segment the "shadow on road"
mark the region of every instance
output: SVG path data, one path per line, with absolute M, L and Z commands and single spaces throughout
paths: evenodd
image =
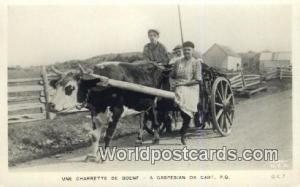
M 142 145 L 137 145 L 135 144 L 135 140 L 136 136 L 132 136 L 130 141 L 122 141 L 124 140 L 118 138 L 113 141 L 113 145 L 114 145 L 120 148 L 123 147 L 133 147 L 137 146 L 142 147 L 151 146 L 151 147 L 163 145 L 174 146 L 182 145 L 180 142 L 180 137 L 179 130 L 174 130 L 172 133 L 160 135 L 160 143 L 156 145 L 152 143 L 153 136 L 148 134 L 144 134 L 143 139 L 143 141 Z M 217 133 L 215 132 L 211 129 L 206 129 L 190 128 L 187 133 L 187 138 L 190 139 L 209 139 L 222 137 Z M 171 140 L 176 140 L 176 144 L 175 142 Z M 169 143 L 164 143 L 167 142 Z

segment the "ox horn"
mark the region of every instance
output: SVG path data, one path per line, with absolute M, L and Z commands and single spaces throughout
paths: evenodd
M 82 64 L 78 64 L 79 70 L 80 68 L 81 73 L 86 74 L 88 72 L 80 65 Z
M 60 71 L 53 66 L 51 66 L 52 71 L 57 74 L 60 75 L 65 75 L 65 73 L 61 71 Z
M 85 69 L 84 69 L 81 64 L 78 64 L 78 66 L 82 74 L 90 74 L 94 71 L 90 69 L 89 68 Z

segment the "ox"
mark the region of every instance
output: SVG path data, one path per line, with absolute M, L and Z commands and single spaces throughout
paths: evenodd
M 105 149 L 109 147 L 113 134 L 120 118 L 125 115 L 124 113 L 125 107 L 140 112 L 148 111 L 149 118 L 152 122 L 154 130 L 154 134 L 153 143 L 158 143 L 159 139 L 159 135 L 158 130 L 159 124 L 156 113 L 153 107 L 157 101 L 155 96 L 121 89 L 107 86 L 106 83 L 88 73 L 79 65 L 81 71 L 76 73 L 64 73 L 54 69 L 53 70 L 57 73 L 63 76 L 54 84 L 56 92 L 48 106 L 50 111 L 57 112 L 61 112 L 73 108 L 78 107 L 78 104 L 89 109 L 91 113 L 94 131 L 96 129 L 95 140 L 93 144 L 93 153 L 88 155 L 86 158 L 87 161 L 92 159 L 98 162 L 102 161 L 98 152 L 100 139 L 105 133 L 104 141 Z M 103 62 L 93 68 L 93 74 L 104 76 L 112 79 L 124 81 L 151 87 L 160 88 L 162 84 L 162 80 L 165 80 L 165 71 L 160 67 L 153 63 L 145 62 L 126 63 L 124 62 Z M 141 123 L 138 140 L 141 141 L 143 131 L 143 127 Z M 103 112 L 109 118 L 103 119 Z M 104 127 L 108 127 L 104 133 Z

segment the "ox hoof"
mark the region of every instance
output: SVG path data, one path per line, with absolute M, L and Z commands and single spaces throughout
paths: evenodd
M 84 162 L 88 162 L 96 159 L 96 156 L 92 155 L 87 155 L 84 160 Z
M 87 155 L 85 159 L 84 158 L 84 162 L 89 162 L 102 163 L 103 162 L 100 157 L 98 157 L 94 155 Z
M 138 146 L 142 145 L 142 140 L 141 139 L 137 139 L 135 142 L 135 145 Z
M 95 161 L 96 163 L 101 164 L 99 163 L 104 163 L 105 160 L 103 160 L 100 158 L 96 158 Z
M 181 140 L 182 145 L 186 145 L 186 136 L 183 136 L 182 135 Z
M 91 133 L 92 134 L 88 134 L 88 136 L 92 143 L 97 141 L 96 136 L 95 135 Z
M 159 144 L 159 139 L 154 139 L 152 142 L 152 144 L 156 145 Z

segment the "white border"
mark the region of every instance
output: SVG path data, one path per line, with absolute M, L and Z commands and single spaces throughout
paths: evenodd
M 119 186 L 167 186 L 180 186 L 184 185 L 197 186 L 204 183 L 206 186 L 225 185 L 242 186 L 249 185 L 253 186 L 257 185 L 280 186 L 299 186 L 300 182 L 299 178 L 300 174 L 300 150 L 299 152 L 300 144 L 299 137 L 300 129 L 299 110 L 300 102 L 297 93 L 300 93 L 299 73 L 300 49 L 300 5 L 299 1 L 289 1 L 277 0 L 269 1 L 265 0 L 255 1 L 235 1 L 231 0 L 201 1 L 173 1 L 169 0 L 161 1 L 139 1 L 129 0 L 123 1 L 119 0 L 112 3 L 130 4 L 141 3 L 159 3 L 165 4 L 182 2 L 187 3 L 221 4 L 225 3 L 242 4 L 248 5 L 253 3 L 258 4 L 290 4 L 293 6 L 292 43 L 293 76 L 293 169 L 289 170 L 273 170 L 243 171 L 241 170 L 227 171 L 222 170 L 218 171 L 190 171 L 189 175 L 209 175 L 228 174 L 232 180 L 224 181 L 220 180 L 204 181 L 183 181 L 171 180 L 163 181 L 150 181 L 147 179 L 151 173 L 146 171 L 130 172 L 68 172 L 46 172 L 38 173 L 30 172 L 26 173 L 16 172 L 9 172 L 7 164 L 7 137 L 7 47 L 7 5 L 75 5 L 98 4 L 104 3 L 111 5 L 112 1 L 99 1 L 93 0 L 89 1 L 79 0 L 22 0 L 14 0 L 8 1 L 0 0 L 0 77 L 0 107 L 0 116 L 1 122 L 0 127 L 0 165 L 0 186 L 53 186 L 110 186 L 114 185 Z M 88 182 L 84 183 L 76 182 L 65 183 L 61 182 L 61 176 L 73 176 L 104 175 L 108 176 L 115 175 L 119 176 L 132 174 L 147 178 L 136 182 L 124 182 L 120 181 L 113 184 L 108 182 Z M 155 175 L 178 175 L 182 174 L 187 175 L 187 171 L 155 171 Z M 287 176 L 283 179 L 271 179 L 271 174 L 284 174 Z

